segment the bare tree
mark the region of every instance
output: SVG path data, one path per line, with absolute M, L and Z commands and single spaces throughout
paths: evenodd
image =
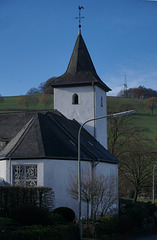
M 88 222 L 89 214 L 89 204 L 91 203 L 92 189 L 92 180 L 91 175 L 88 169 L 86 173 L 87 174 L 82 174 L 81 185 L 81 198 L 84 203 L 86 203 L 86 216 Z M 77 200 L 78 198 L 78 178 L 77 176 L 73 174 L 73 175 L 67 190 L 68 190 L 68 192 L 71 196 L 73 199 Z
M 32 87 L 34 88 L 30 88 L 28 92 L 27 91 L 26 95 L 30 95 L 39 94 L 40 93 L 40 89 L 38 88 Z
M 25 105 L 24 104 L 24 95 L 20 95 L 20 97 L 19 95 L 16 101 L 19 106 Z
M 151 110 L 153 116 L 154 109 L 157 108 L 157 97 L 152 97 L 146 100 L 146 108 L 150 110 Z
M 155 158 L 154 150 L 153 147 L 153 143 L 148 140 L 143 136 L 140 134 L 135 133 L 137 134 L 131 135 L 133 136 L 129 135 L 128 138 L 125 138 L 125 145 L 121 154 L 119 158 L 120 162 L 119 168 L 120 170 L 120 174 L 124 176 L 133 186 L 134 190 L 134 202 L 136 202 L 137 198 L 142 190 L 144 188 L 148 187 L 150 179 L 152 175 L 152 168 L 154 164 Z
M 105 176 L 102 174 L 100 174 L 93 182 L 93 200 L 94 204 L 95 216 L 100 215 L 102 216 L 110 213 L 114 211 L 115 214 L 115 212 L 116 206 L 118 198 L 118 189 L 117 191 L 118 185 L 118 180 L 114 174 Z
M 29 94 L 31 95 L 25 95 L 24 99 L 24 103 L 26 107 L 29 107 L 30 105 L 37 106 L 39 102 L 39 100 L 38 95 L 33 95 Z
M 23 106 L 28 107 L 31 105 L 36 106 L 38 105 L 39 99 L 38 95 L 33 95 L 29 94 L 31 95 L 22 95 L 17 98 L 17 103 L 19 106 Z
M 43 92 L 46 94 L 53 94 L 53 92 L 54 92 L 52 87 L 51 84 L 56 78 L 57 77 L 53 77 L 49 79 L 48 79 L 43 86 Z
M 137 88 L 130 88 L 126 90 L 122 90 L 116 95 L 119 97 L 126 97 L 126 96 L 130 98 L 146 99 L 149 98 L 153 97 L 157 97 L 157 91 L 154 90 L 149 88 L 145 88 L 144 86 L 140 86 Z
M 108 118 L 108 149 L 111 154 L 118 158 L 120 155 L 122 150 L 125 143 L 125 136 L 128 136 L 132 131 L 134 134 L 138 131 L 139 131 L 137 127 L 134 124 L 132 120 L 133 120 L 133 116 L 125 116 L 127 117 L 112 118 Z
M 117 189 L 118 185 L 118 181 L 114 175 L 111 175 L 105 176 L 101 174 L 97 176 L 92 179 L 92 178 L 89 171 L 86 171 L 86 174 L 82 174 L 81 185 L 81 198 L 84 203 L 86 203 L 86 217 L 88 222 L 89 214 L 89 206 L 93 201 L 94 212 L 94 216 L 106 215 L 108 213 L 112 210 L 113 210 L 114 206 L 117 202 L 118 198 L 118 193 Z M 75 175 L 74 174 L 68 188 L 68 192 L 72 197 L 73 199 L 77 200 L 78 198 L 78 183 L 77 176 Z
M 47 94 L 43 93 L 41 96 L 40 101 L 40 103 L 44 105 L 45 107 L 49 107 L 47 106 L 51 105 L 52 101 L 52 95 L 51 94 Z

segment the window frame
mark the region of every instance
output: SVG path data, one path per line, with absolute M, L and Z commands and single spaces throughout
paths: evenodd
M 14 186 L 28 186 L 32 187 L 34 186 L 38 186 L 38 165 L 36 164 L 14 164 L 12 167 L 12 182 Z M 32 171 L 32 173 L 30 172 L 29 174 L 28 169 L 29 168 L 35 168 Z M 18 175 L 19 173 L 19 176 L 16 176 L 16 174 Z M 18 169 L 16 170 L 16 168 L 20 168 Z M 32 174 L 32 178 L 31 175 L 31 173 Z M 17 173 L 15 172 L 17 171 Z

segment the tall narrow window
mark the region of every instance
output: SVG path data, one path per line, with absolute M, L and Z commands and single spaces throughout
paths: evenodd
M 103 97 L 101 97 L 101 107 L 103 107 Z
M 75 92 L 75 94 L 73 94 L 72 99 L 72 104 L 78 104 L 78 96 Z

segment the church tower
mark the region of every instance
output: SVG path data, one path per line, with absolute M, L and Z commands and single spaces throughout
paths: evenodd
M 51 85 L 54 89 L 54 109 L 56 109 L 68 118 L 77 120 L 81 124 L 90 119 L 103 116 L 107 114 L 106 93 L 111 90 L 98 76 L 84 41 L 81 34 L 80 25 L 79 26 L 79 33 L 73 50 L 72 55 L 65 73 L 59 77 L 52 79 Z M 85 125 L 86 130 L 90 132 L 106 149 L 107 147 L 107 120 L 102 118 L 101 120 L 93 121 Z

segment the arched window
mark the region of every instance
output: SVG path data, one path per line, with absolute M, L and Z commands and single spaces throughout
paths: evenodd
M 75 92 L 75 94 L 73 94 L 72 99 L 72 104 L 78 104 L 78 96 Z

